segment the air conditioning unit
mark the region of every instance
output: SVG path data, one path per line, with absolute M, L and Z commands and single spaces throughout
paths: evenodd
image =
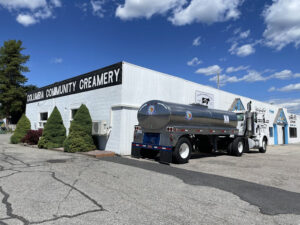
M 108 134 L 108 126 L 106 121 L 104 120 L 100 120 L 102 121 L 93 121 L 92 124 L 92 135 L 95 135 L 104 136 Z

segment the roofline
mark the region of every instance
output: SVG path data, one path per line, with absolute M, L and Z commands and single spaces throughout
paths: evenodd
M 251 99 L 249 100 L 254 100 L 254 101 L 269 105 L 270 106 L 274 106 L 278 108 L 282 108 L 287 110 L 287 108 L 274 104 L 274 105 L 269 103 L 254 99 L 253 98 L 240 95 L 230 92 L 215 88 L 216 87 L 209 86 L 192 81 L 176 76 L 161 72 L 145 67 L 134 64 L 124 61 L 121 62 L 124 63 L 135 66 L 141 68 L 149 70 L 155 72 L 157 72 L 165 76 L 169 76 L 172 77 L 189 82 L 190 83 L 196 84 L 208 87 L 215 90 L 230 94 L 237 95 L 239 99 L 241 97 Z M 290 114 L 294 114 L 296 113 L 292 113 Z M 288 110 L 287 112 L 289 113 Z

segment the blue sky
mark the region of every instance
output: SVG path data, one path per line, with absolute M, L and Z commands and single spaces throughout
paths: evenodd
M 31 71 L 25 75 L 29 78 L 28 83 L 43 86 L 121 61 L 125 61 L 197 82 L 203 84 L 216 87 L 216 74 L 220 73 L 221 89 L 241 95 L 268 102 L 276 103 L 288 108 L 292 112 L 300 114 L 300 4 L 300 0 L 152 0 L 46 0 L 0 0 L 0 46 L 6 40 L 13 39 L 22 40 L 25 48 L 24 53 L 31 55 L 28 65 Z

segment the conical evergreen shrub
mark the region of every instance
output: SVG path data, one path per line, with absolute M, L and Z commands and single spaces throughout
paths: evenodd
M 93 141 L 92 136 L 92 122 L 90 114 L 88 108 L 83 104 L 82 104 L 76 113 L 74 118 L 71 124 L 69 132 L 69 136 L 67 138 L 64 143 L 64 151 L 69 152 L 84 152 L 93 150 L 96 148 Z
M 20 143 L 22 138 L 27 134 L 28 130 L 30 130 L 31 126 L 30 121 L 26 116 L 24 113 L 19 120 L 16 126 L 16 129 L 10 139 L 11 143 L 14 144 Z
M 66 138 L 66 129 L 64 126 L 61 114 L 60 113 L 56 106 L 55 107 L 52 112 L 45 125 L 42 137 L 41 138 L 38 143 L 38 147 L 40 148 L 44 148 L 48 149 L 53 148 L 58 148 L 63 146 L 63 143 Z

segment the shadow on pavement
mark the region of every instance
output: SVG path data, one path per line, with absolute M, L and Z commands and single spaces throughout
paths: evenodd
M 234 194 L 250 204 L 257 206 L 263 214 L 271 215 L 284 214 L 295 214 L 300 215 L 300 193 L 292 192 L 273 187 L 267 186 L 246 181 L 222 176 L 187 170 L 153 162 L 147 162 L 134 159 L 118 157 L 113 157 L 109 158 L 103 158 L 99 160 L 125 165 L 158 173 L 176 177 L 186 183 L 186 184 L 204 186 L 215 188 Z

